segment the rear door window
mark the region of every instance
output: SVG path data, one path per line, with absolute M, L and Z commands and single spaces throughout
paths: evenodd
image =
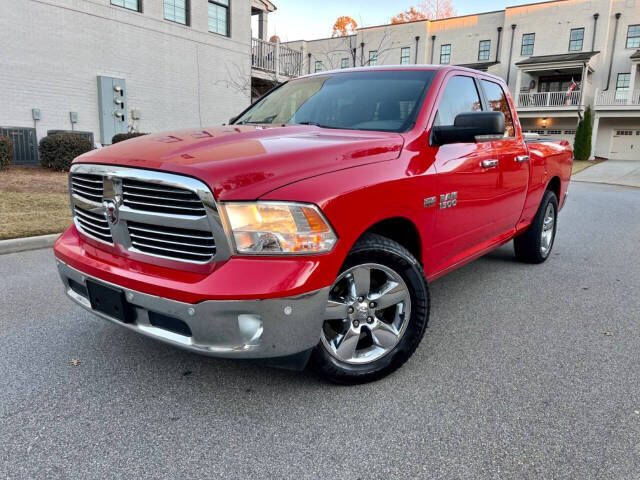
M 505 137 L 515 137 L 515 132 L 513 118 L 507 98 L 502 88 L 499 84 L 483 79 L 481 82 L 487 98 L 489 109 L 495 111 L 499 111 L 503 113 L 505 117 Z

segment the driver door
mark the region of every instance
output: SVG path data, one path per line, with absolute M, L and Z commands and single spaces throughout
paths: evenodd
M 481 142 L 446 144 L 435 148 L 435 168 L 437 172 L 436 225 L 434 232 L 434 251 L 438 253 L 437 257 L 432 259 L 435 273 L 446 270 L 490 245 L 499 232 L 495 209 L 499 194 L 497 186 L 499 179 L 499 167 L 491 141 Z M 433 125 L 453 125 L 457 114 L 482 110 L 483 107 L 476 78 L 466 75 L 455 75 L 448 78 L 438 104 L 438 109 Z

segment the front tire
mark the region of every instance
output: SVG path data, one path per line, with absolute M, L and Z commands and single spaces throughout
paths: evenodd
M 420 343 L 428 321 L 429 311 L 429 297 L 427 283 L 420 263 L 401 245 L 383 236 L 367 233 L 353 247 L 330 291 L 320 343 L 313 351 L 310 364 L 319 375 L 333 382 L 343 384 L 358 384 L 377 380 L 391 373 L 407 361 Z
M 554 192 L 547 190 L 543 196 L 541 203 L 532 223 L 524 233 L 514 239 L 514 250 L 517 259 L 526 263 L 539 264 L 544 262 L 550 255 L 555 239 L 557 224 L 558 201 Z

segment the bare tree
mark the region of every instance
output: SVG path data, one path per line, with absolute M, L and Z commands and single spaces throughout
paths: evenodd
M 327 42 L 325 47 L 313 55 L 317 60 L 322 61 L 323 65 L 329 70 L 342 68 L 341 61 L 345 58 L 349 58 L 350 63 L 349 67 L 360 66 L 368 66 L 375 62 L 384 62 L 390 51 L 400 44 L 393 43 L 386 27 L 379 38 L 373 43 L 367 42 L 368 37 L 369 38 L 378 36 L 372 32 L 361 31 L 360 38 L 356 35 L 334 38 Z M 371 57 L 365 53 L 365 47 L 367 47 L 367 52 L 376 52 L 375 56 Z

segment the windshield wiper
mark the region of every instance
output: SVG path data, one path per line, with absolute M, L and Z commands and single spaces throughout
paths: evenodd
M 316 126 L 320 128 L 335 129 L 342 129 L 342 127 L 323 125 L 317 122 L 309 121 L 305 121 L 301 122 L 297 122 L 295 125 L 307 125 Z

